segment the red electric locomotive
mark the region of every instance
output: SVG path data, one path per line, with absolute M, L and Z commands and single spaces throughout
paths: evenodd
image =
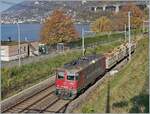
M 90 56 L 82 57 L 77 60 L 71 61 L 71 62 L 64 65 L 64 67 L 57 69 L 56 76 L 55 87 L 56 85 L 56 95 L 62 98 L 67 99 L 72 99 L 76 97 L 78 93 L 79 93 L 90 84 L 94 83 L 97 78 L 99 78 L 100 74 L 104 74 L 105 70 L 105 56 L 101 55 L 92 55 Z

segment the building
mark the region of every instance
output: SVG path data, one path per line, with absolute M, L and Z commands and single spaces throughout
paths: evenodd
M 2 41 L 1 44 L 1 61 L 9 61 L 19 59 L 19 56 L 21 57 L 20 58 L 24 58 L 30 56 L 38 56 L 39 54 L 39 46 L 38 44 L 40 43 L 36 42 L 21 42 L 20 45 L 20 55 L 19 54 L 19 49 L 18 42 L 10 41 Z
M 39 54 L 39 42 L 28 42 L 28 56 L 38 56 Z

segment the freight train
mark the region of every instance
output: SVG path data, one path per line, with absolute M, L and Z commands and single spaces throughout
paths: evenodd
M 129 48 L 127 47 L 129 47 L 128 43 L 126 43 L 119 46 L 119 47 L 114 49 L 112 52 L 103 54 L 104 55 L 97 54 L 85 56 L 80 58 L 76 60 L 74 60 L 66 64 L 61 68 L 58 68 L 56 71 L 56 77 L 55 84 L 56 90 L 55 92 L 57 96 L 63 99 L 73 99 L 83 91 L 84 91 L 86 87 L 92 84 L 98 79 L 101 77 L 119 62 L 126 58 L 128 58 Z M 136 47 L 136 43 L 132 41 L 131 46 L 131 53 L 133 53 L 135 51 Z

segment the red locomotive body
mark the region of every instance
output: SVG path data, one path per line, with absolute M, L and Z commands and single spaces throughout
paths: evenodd
M 69 63 L 65 64 L 63 68 L 58 69 L 56 73 L 56 79 L 55 83 L 56 89 L 56 95 L 57 95 L 65 99 L 72 99 L 76 97 L 78 93 L 80 93 L 85 88 L 89 85 L 95 82 L 96 79 L 100 77 L 100 73 L 102 75 L 105 71 L 105 57 L 102 55 L 93 55 L 91 56 L 83 57 L 77 60 L 75 60 Z

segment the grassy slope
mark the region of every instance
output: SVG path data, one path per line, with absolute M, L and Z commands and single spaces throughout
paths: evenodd
M 109 95 L 110 100 L 109 104 L 110 108 L 109 107 L 110 112 L 148 112 L 149 106 L 148 84 L 148 39 L 145 39 L 140 41 L 137 49 L 135 54 L 134 55 L 133 54 L 132 61 L 125 66 L 119 73 L 117 73 L 115 77 L 109 77 L 111 78 L 105 80 L 104 84 L 97 88 L 95 92 L 91 94 L 88 98 L 89 100 L 85 103 L 84 103 L 77 109 L 73 111 L 75 112 L 105 112 L 106 110 L 106 100 L 108 83 L 109 81 L 110 87 L 110 97 Z
M 120 40 L 124 40 L 125 36 L 124 33 L 122 33 L 112 32 L 109 36 L 108 33 L 102 34 L 97 33 L 94 37 L 87 37 L 85 41 L 85 47 L 89 45 L 98 43 L 102 43 L 102 44 L 106 42 L 110 42 Z M 75 41 L 69 43 L 68 45 L 72 45 L 72 47 L 81 46 L 82 46 L 82 39 L 80 38 L 79 40 Z M 131 30 L 131 36 L 134 35 L 136 35 L 141 34 L 142 30 L 143 29 L 134 29 L 136 30 Z
M 85 41 L 85 46 L 87 46 L 91 44 L 99 43 L 110 42 L 120 40 L 124 40 L 124 33 L 113 33 L 109 36 L 106 34 L 102 35 L 98 35 L 98 33 L 96 36 L 92 37 L 87 37 Z M 79 41 L 75 41 L 68 44 L 71 45 L 73 46 L 71 47 L 82 46 L 82 39 L 77 40 Z
M 47 78 L 54 73 L 54 68 L 60 67 L 61 66 L 65 63 L 81 56 L 81 52 L 73 51 L 74 52 L 69 52 L 65 54 L 59 55 L 54 58 L 52 58 L 42 61 L 35 63 L 24 65 L 20 67 L 20 68 L 16 66 L 17 67 L 6 69 L 8 68 L 3 68 L 2 71 L 2 99 L 6 98 L 26 88 Z M 102 53 L 106 51 L 112 50 L 112 49 L 120 44 L 120 42 L 114 42 L 109 45 L 101 45 L 96 48 L 96 50 L 98 53 Z M 89 54 L 93 52 L 93 49 L 88 49 L 87 52 L 87 54 Z

